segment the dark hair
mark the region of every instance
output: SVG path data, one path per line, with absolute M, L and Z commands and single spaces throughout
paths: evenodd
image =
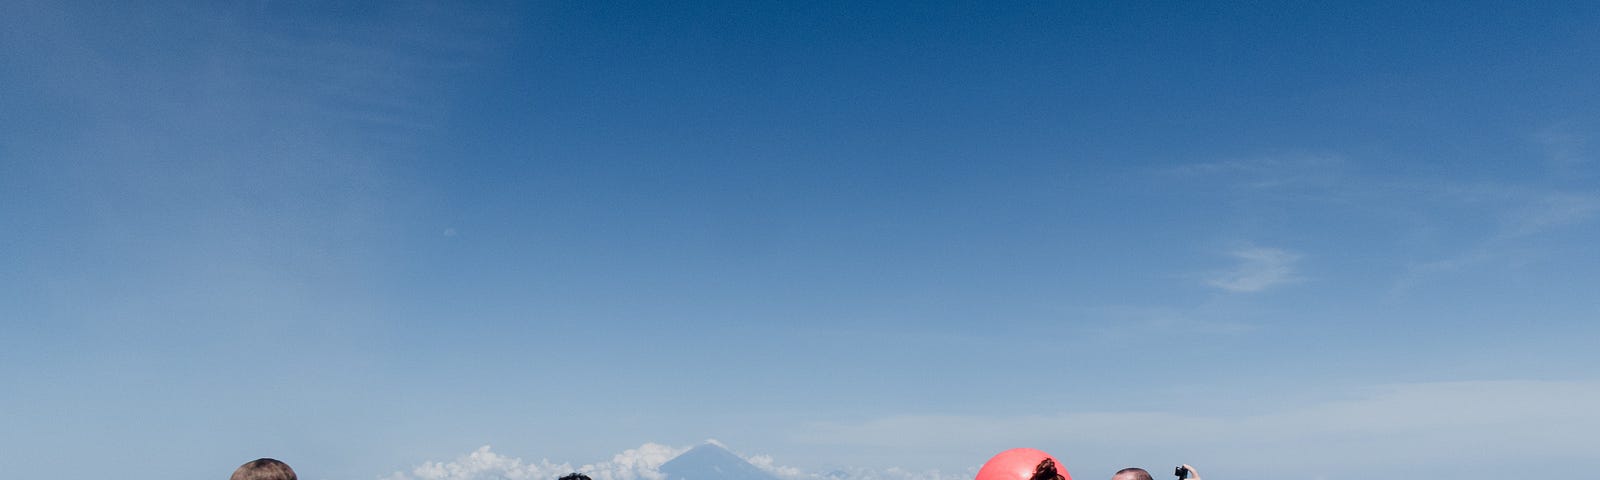
M 242 464 L 231 476 L 229 480 L 297 480 L 296 474 L 286 463 L 270 458 L 262 458 Z
M 1059 472 L 1055 461 L 1050 458 L 1045 458 L 1037 465 L 1033 474 L 1030 480 L 1066 480 Z
M 561 477 L 557 480 L 592 480 L 591 478 L 583 474 L 575 472 Z
M 1129 467 L 1118 471 L 1114 476 L 1126 473 L 1132 474 L 1134 476 L 1134 480 L 1153 480 L 1152 476 L 1145 470 L 1141 468 Z

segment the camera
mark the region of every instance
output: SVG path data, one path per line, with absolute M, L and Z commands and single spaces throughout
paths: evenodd
M 1189 478 L 1189 470 L 1183 466 L 1175 467 L 1175 471 L 1174 475 L 1178 477 L 1178 479 L 1184 479 Z

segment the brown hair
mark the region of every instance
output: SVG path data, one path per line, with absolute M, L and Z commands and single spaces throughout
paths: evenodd
M 242 464 L 231 476 L 229 480 L 298 480 L 295 473 L 286 463 L 270 458 L 262 458 Z
M 1065 480 L 1065 477 L 1059 474 L 1057 466 L 1054 460 L 1050 458 L 1045 458 L 1037 465 L 1035 471 L 1030 480 Z

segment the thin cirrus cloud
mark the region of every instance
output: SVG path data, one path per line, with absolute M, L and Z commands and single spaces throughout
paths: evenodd
M 1579 225 L 1587 222 L 1600 212 L 1600 198 L 1593 195 L 1565 192 L 1546 192 L 1525 202 L 1525 206 L 1507 215 L 1498 238 L 1525 237 L 1564 227 Z
M 1443 272 L 1457 272 L 1497 262 L 1511 267 L 1517 264 L 1506 260 L 1518 248 L 1546 234 L 1560 234 L 1570 230 L 1589 227 L 1600 213 L 1600 195 L 1548 189 L 1511 188 L 1499 186 L 1473 186 L 1447 189 L 1446 196 L 1454 201 L 1490 212 L 1485 216 L 1494 222 L 1485 221 L 1479 236 L 1460 249 L 1437 258 L 1407 264 L 1391 289 L 1395 292 L 1404 292 Z
M 1588 151 L 1590 144 L 1589 136 L 1581 133 L 1570 125 L 1553 125 L 1531 135 L 1531 140 L 1545 155 L 1549 163 L 1559 171 L 1568 171 L 1578 168 L 1589 161 Z
M 1229 252 L 1239 262 L 1233 269 L 1213 273 L 1204 278 L 1204 283 L 1209 286 L 1230 292 L 1241 293 L 1254 293 L 1285 284 L 1297 282 L 1301 279 L 1295 274 L 1295 265 L 1301 255 L 1277 248 L 1249 247 Z

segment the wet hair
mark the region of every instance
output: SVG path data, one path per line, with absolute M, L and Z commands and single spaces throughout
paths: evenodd
M 1065 480 L 1065 477 L 1060 474 L 1055 461 L 1050 458 L 1045 458 L 1037 465 L 1033 474 L 1030 480 Z
M 1113 478 L 1125 474 L 1129 474 L 1132 476 L 1132 480 L 1153 480 L 1152 476 L 1145 470 L 1141 468 L 1132 467 L 1128 468 L 1117 471 Z
M 270 458 L 262 458 L 242 464 L 231 476 L 229 480 L 298 480 L 295 473 L 286 463 Z

